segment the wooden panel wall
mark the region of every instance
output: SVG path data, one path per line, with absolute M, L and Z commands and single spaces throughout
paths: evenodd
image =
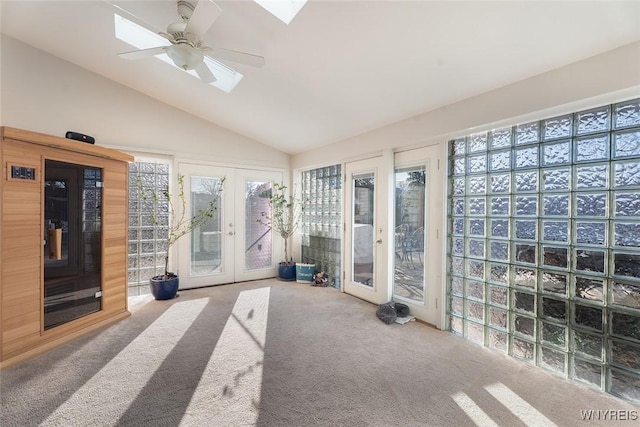
M 42 259 L 43 225 L 41 200 L 42 196 L 42 168 L 40 155 L 32 149 L 33 145 L 18 142 L 10 143 L 2 141 L 3 156 L 2 229 L 1 253 L 2 275 L 1 281 L 2 295 L 2 361 L 5 354 L 13 354 L 22 347 L 34 346 L 40 339 L 42 302 Z M 10 172 L 9 165 L 27 166 L 36 168 L 36 181 L 8 179 Z
M 0 220 L 0 367 L 6 367 L 23 359 L 47 350 L 87 332 L 127 316 L 127 201 L 128 191 L 127 162 L 134 159 L 130 156 L 120 152 L 75 141 L 9 128 L 2 128 L 0 159 L 2 166 Z M 43 241 L 44 237 L 43 181 L 44 159 L 49 159 L 103 168 L 102 239 L 102 309 L 98 311 L 54 328 L 44 331 Z M 33 167 L 37 171 L 35 181 L 10 179 L 10 165 Z
M 104 310 L 118 310 L 127 304 L 127 254 L 128 206 L 128 169 L 126 163 L 119 162 L 104 170 L 103 213 L 103 227 L 102 231 L 103 245 L 102 255 L 103 301 Z

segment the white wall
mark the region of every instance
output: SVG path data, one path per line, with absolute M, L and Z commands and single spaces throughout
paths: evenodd
M 640 96 L 640 41 L 591 58 L 455 103 L 325 147 L 293 156 L 292 169 L 305 169 L 360 158 L 369 154 L 379 154 L 386 149 L 400 150 L 445 142 L 455 136 L 463 136 L 474 132 L 527 121 L 541 119 Z
M 173 154 L 177 157 L 241 165 L 271 167 L 288 169 L 290 160 L 288 155 L 243 136 L 200 119 L 6 36 L 2 34 L 0 124 L 61 136 L 69 129 L 94 136 L 100 145 L 146 152 Z M 503 125 L 546 117 L 640 96 L 640 41 L 617 49 L 495 90 L 334 144 L 294 156 L 291 163 L 293 170 L 337 163 L 390 149 L 399 150 L 443 142 L 452 137 Z
M 173 154 L 177 157 L 238 165 L 289 169 L 289 155 L 223 128 L 210 123 L 65 61 L 2 34 L 0 63 L 1 75 L 0 124 L 63 137 L 68 129 L 96 137 L 96 144 L 125 150 L 129 149 L 144 152 Z

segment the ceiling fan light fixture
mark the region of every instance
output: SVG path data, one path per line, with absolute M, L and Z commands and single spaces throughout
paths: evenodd
M 185 70 L 193 70 L 203 61 L 204 57 L 202 53 L 197 49 L 194 48 L 187 44 L 176 44 L 167 48 L 166 52 L 170 59 L 174 62 L 176 66 Z

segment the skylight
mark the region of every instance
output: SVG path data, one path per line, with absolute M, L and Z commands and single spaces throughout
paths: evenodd
M 161 46 L 170 46 L 171 44 L 167 39 L 117 14 L 114 14 L 115 26 L 115 37 L 137 49 L 148 49 Z M 210 57 L 205 56 L 204 61 L 217 80 L 210 84 L 229 94 L 241 79 L 243 75 L 229 67 Z M 154 57 L 183 71 L 182 68 L 176 66 L 165 52 Z M 198 79 L 197 73 L 192 70 L 185 71 Z
M 114 14 L 115 22 L 115 37 L 138 49 L 147 49 L 160 46 L 168 46 L 171 44 L 167 39 L 117 14 Z
M 286 24 L 289 24 L 302 8 L 306 4 L 307 0 L 253 0 L 259 5 L 275 16 Z

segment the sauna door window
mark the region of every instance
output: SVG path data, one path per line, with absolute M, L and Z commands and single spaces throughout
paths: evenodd
M 47 329 L 100 310 L 101 306 L 101 246 L 102 170 L 94 167 L 51 160 L 45 160 L 44 203 L 44 222 L 43 226 L 44 238 L 44 328 Z

